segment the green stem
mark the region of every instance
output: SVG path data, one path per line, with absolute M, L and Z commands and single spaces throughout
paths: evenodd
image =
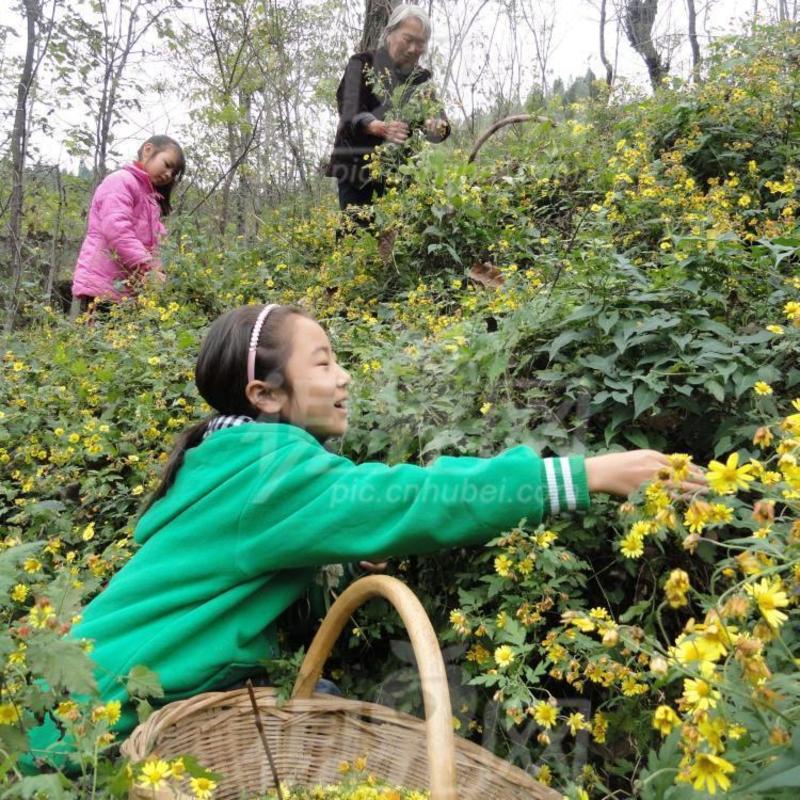
M 98 763 L 98 742 L 96 737 L 95 739 L 92 763 L 93 768 L 92 783 L 91 800 L 95 800 L 96 794 Z

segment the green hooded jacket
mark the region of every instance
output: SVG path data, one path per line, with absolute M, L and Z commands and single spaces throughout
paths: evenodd
M 278 654 L 274 621 L 307 590 L 319 568 L 326 564 L 399 557 L 483 543 L 518 524 L 523 517 L 537 524 L 546 513 L 589 505 L 583 458 L 542 459 L 523 445 L 491 458 L 441 457 L 429 466 L 358 464 L 325 449 L 312 435 L 290 424 L 258 423 L 218 430 L 188 452 L 172 487 L 142 517 L 134 533 L 140 548 L 100 595 L 90 602 L 72 635 L 93 640 L 99 690 L 105 701 L 116 699 L 123 702 L 123 716 L 116 728 L 124 735 L 137 723 L 124 688 L 125 676 L 134 665 L 145 665 L 159 674 L 167 702 L 231 685 L 263 669 L 263 661 Z

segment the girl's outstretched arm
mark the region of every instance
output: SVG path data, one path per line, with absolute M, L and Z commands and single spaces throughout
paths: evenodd
M 669 460 L 665 455 L 657 451 L 644 449 L 640 450 L 612 453 L 587 458 L 585 462 L 589 492 L 601 492 L 624 497 L 634 491 L 645 482 L 653 479 L 661 469 L 669 468 Z M 693 465 L 686 480 L 673 488 L 677 491 L 687 493 L 702 491 L 707 485 L 702 469 Z
M 588 507 L 588 490 L 582 457 L 542 459 L 527 447 L 516 447 L 492 458 L 441 457 L 427 467 L 403 464 L 391 467 L 378 463 L 357 464 L 322 449 L 317 443 L 306 446 L 298 441 L 279 457 L 273 452 L 254 465 L 251 494 L 238 499 L 237 561 L 248 573 L 315 566 L 338 561 L 351 562 L 433 552 L 444 549 L 482 543 L 517 525 L 524 518 L 534 525 L 551 513 Z

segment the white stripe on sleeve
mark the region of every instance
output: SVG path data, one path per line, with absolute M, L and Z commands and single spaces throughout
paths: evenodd
M 557 480 L 556 480 L 554 460 L 546 457 L 544 464 L 548 487 L 548 491 L 550 502 L 550 508 L 551 514 L 558 514 L 560 507 Z
M 574 487 L 571 471 L 571 466 L 568 457 L 561 457 L 560 461 L 562 469 L 562 474 L 564 482 L 565 493 L 568 507 L 569 510 L 575 510 L 577 506 L 577 502 Z

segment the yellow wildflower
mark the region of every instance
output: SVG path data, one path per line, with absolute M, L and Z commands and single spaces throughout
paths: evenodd
M 143 787 L 154 791 L 158 790 L 169 776 L 170 772 L 170 768 L 169 763 L 161 759 L 154 759 L 145 763 L 141 769 L 141 774 L 139 778 L 139 785 Z
M 579 731 L 584 730 L 589 730 L 591 726 L 588 723 L 581 712 L 574 712 L 568 716 L 566 721 L 572 735 L 576 736 Z
M 19 714 L 16 706 L 10 703 L 2 703 L 0 706 L 0 725 L 14 725 L 19 719 Z
M 757 395 L 762 396 L 768 396 L 773 394 L 773 390 L 772 386 L 767 383 L 763 381 L 757 381 L 754 386 L 754 391 Z
M 780 627 L 788 618 L 786 614 L 777 609 L 789 606 L 789 600 L 779 577 L 765 578 L 758 582 L 746 586 L 745 590 L 754 600 L 768 625 L 774 630 Z
M 532 715 L 535 721 L 544 728 L 549 729 L 554 725 L 557 719 L 557 707 L 549 702 L 540 701 L 533 706 L 532 711 Z
M 608 726 L 608 722 L 605 716 L 602 712 L 597 712 L 594 716 L 592 722 L 592 736 L 595 742 L 601 744 L 605 743 Z
M 34 558 L 28 558 L 23 561 L 23 570 L 28 573 L 31 574 L 39 572 L 42 570 L 42 564 L 38 559 Z
M 508 645 L 503 645 L 495 649 L 494 654 L 494 659 L 500 669 L 505 669 L 511 665 L 515 659 L 515 655 L 512 648 Z
M 653 718 L 652 727 L 658 731 L 664 736 L 669 735 L 673 728 L 680 723 L 680 718 L 670 706 L 662 705 L 655 710 Z
M 670 606 L 674 608 L 678 608 L 686 605 L 688 601 L 686 596 L 690 588 L 689 576 L 683 569 L 674 569 L 671 572 L 664 586 L 664 591 Z
M 734 765 L 722 757 L 707 753 L 698 753 L 694 762 L 689 770 L 689 778 L 695 790 L 700 791 L 707 790 L 709 794 L 714 795 L 718 785 L 724 794 L 730 788 L 731 782 L 727 775 L 734 771 Z
M 16 602 L 23 602 L 27 597 L 29 593 L 29 588 L 24 584 L 17 583 L 13 588 L 10 594 L 11 598 Z
M 500 577 L 506 578 L 511 576 L 513 572 L 513 562 L 507 555 L 502 554 L 494 559 L 494 566 L 495 570 Z
M 456 632 L 462 635 L 468 635 L 471 631 L 466 615 L 460 609 L 456 609 L 451 612 L 449 617 L 451 625 Z
M 711 505 L 705 501 L 699 500 L 694 500 L 690 505 L 687 510 L 684 517 L 684 523 L 692 533 L 701 533 L 711 519 L 713 512 Z
M 691 455 L 680 453 L 667 455 L 672 471 L 672 478 L 677 481 L 684 481 L 688 476 L 690 467 L 692 463 Z
M 700 678 L 698 679 L 685 679 L 682 699 L 689 707 L 693 711 L 707 711 L 716 706 L 720 696 L 719 691 L 713 688 L 711 684 L 707 681 Z
M 217 785 L 216 782 L 208 778 L 203 777 L 191 778 L 190 786 L 196 800 L 210 800 Z
M 738 453 L 731 453 L 725 464 L 714 460 L 710 462 L 707 477 L 708 484 L 713 491 L 720 495 L 733 494 L 739 489 L 747 489 L 748 484 L 755 479 L 751 474 L 753 467 L 750 463 L 739 467 L 739 458 Z
M 643 556 L 643 540 L 642 535 L 632 529 L 620 542 L 620 551 L 626 558 L 635 559 Z
M 55 612 L 53 606 L 47 602 L 40 605 L 36 605 L 29 611 L 29 621 L 33 628 L 45 628 L 50 621 L 55 619 Z

